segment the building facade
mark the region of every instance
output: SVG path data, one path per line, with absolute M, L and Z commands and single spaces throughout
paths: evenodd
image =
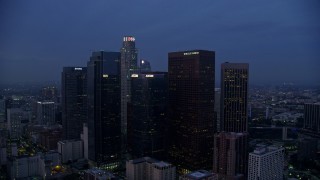
M 231 132 L 247 132 L 248 130 L 248 87 L 249 65 L 246 63 L 223 63 L 221 66 L 221 119 L 222 131 Z
M 305 104 L 304 107 L 304 129 L 320 134 L 320 103 L 316 103 L 312 104 Z
M 213 168 L 213 172 L 217 174 L 219 180 L 245 179 L 244 177 L 246 168 L 247 156 L 244 155 L 247 154 L 247 147 L 243 145 L 247 145 L 247 134 L 245 133 L 223 132 L 215 134 L 214 141 L 214 149 Z
M 47 101 L 43 102 L 37 102 L 37 124 L 42 125 L 51 125 L 55 124 L 55 103 L 51 101 Z
M 137 159 L 126 161 L 126 175 L 127 179 L 134 180 L 172 180 L 176 179 L 176 167 L 169 163 L 161 161 L 148 157 L 145 157 Z
M 108 52 L 100 51 L 98 52 L 93 52 L 87 67 L 87 75 L 88 117 L 88 158 L 99 166 L 104 165 L 107 169 L 110 167 L 118 167 L 121 150 L 121 98 L 120 89 L 121 91 L 120 82 L 120 52 Z
M 220 179 L 247 178 L 247 163 L 248 155 L 247 151 L 248 147 L 248 89 L 249 64 L 245 63 L 227 63 L 229 62 L 221 64 L 221 86 L 220 109 L 220 133 L 215 135 L 214 158 L 213 171 L 218 174 L 218 178 Z
M 213 157 L 214 112 L 215 64 L 215 51 L 195 50 L 193 51 L 172 52 L 168 54 L 168 61 L 169 69 L 168 73 L 169 93 L 169 121 L 170 127 L 168 137 L 171 141 L 169 149 L 168 148 L 170 161 L 176 165 L 179 173 L 185 174 L 194 170 L 210 168 L 212 167 L 212 159 L 207 157 Z
M 58 144 L 58 151 L 61 156 L 61 162 L 63 163 L 72 162 L 76 160 L 80 159 L 84 157 L 83 145 L 83 141 L 79 140 L 66 140 L 62 141 L 59 141 Z
M 281 148 L 273 146 L 268 146 L 270 147 L 260 147 L 256 148 L 253 152 L 249 153 L 248 175 L 248 180 L 281 180 L 283 179 L 284 167 L 284 148 Z
M 87 67 L 63 67 L 62 78 L 61 92 L 62 114 L 63 136 L 64 139 L 79 139 L 82 128 L 83 123 L 85 123 L 87 119 L 87 112 L 86 101 L 87 97 L 86 92 L 87 86 L 86 88 L 87 81 L 86 77 L 87 71 Z
M 128 120 L 128 142 L 129 146 L 132 150 L 132 154 L 134 158 L 149 156 L 160 159 L 164 158 L 165 148 L 165 137 L 167 117 L 167 100 L 168 96 L 167 83 L 167 73 L 161 72 L 148 72 L 150 73 L 132 74 L 132 78 L 131 83 L 132 83 L 131 92 L 130 114 Z
M 131 99 L 131 76 L 133 73 L 137 73 L 138 69 L 138 61 L 137 59 L 138 51 L 135 46 L 135 37 L 131 36 L 125 36 L 123 39 L 123 45 L 120 51 L 121 53 L 120 67 L 121 85 L 121 123 L 122 145 L 122 153 L 123 155 L 127 153 L 127 129 L 128 107 L 128 103 L 130 103 Z
M 28 124 L 22 122 L 30 122 L 31 118 L 31 113 L 27 111 L 25 111 L 19 108 L 9 108 L 11 109 L 7 109 L 7 129 L 9 133 L 10 138 L 13 139 L 18 139 L 23 133 L 24 127 L 23 129 L 24 124 Z

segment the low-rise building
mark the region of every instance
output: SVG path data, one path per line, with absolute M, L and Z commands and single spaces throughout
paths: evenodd
M 69 161 L 74 161 L 83 158 L 83 142 L 80 140 L 64 140 L 58 142 L 58 151 L 60 154 L 61 155 L 61 159 L 62 163 L 66 163 Z
M 145 157 L 137 159 L 126 161 L 126 173 L 127 179 L 134 180 L 174 180 L 176 176 L 176 167 L 169 163 L 153 159 L 154 158 L 146 157 Z

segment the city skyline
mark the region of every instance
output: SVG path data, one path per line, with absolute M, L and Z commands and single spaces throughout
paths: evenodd
M 320 63 L 320 23 L 320 0 L 295 0 L 258 2 L 251 0 L 162 1 L 139 0 L 130 2 L 97 0 L 91 3 L 84 0 L 70 1 L 0 1 L 0 102 L 0 179 L 70 179 L 187 180 L 196 180 L 315 179 L 320 176 Z
M 236 63 L 241 62 L 249 63 L 252 68 L 252 75 L 251 84 L 277 84 L 285 82 L 291 82 L 303 85 L 319 85 L 319 51 L 318 53 L 320 39 L 318 35 L 319 26 L 317 22 L 319 2 L 315 1 L 303 2 L 299 1 L 281 2 L 276 1 L 260 2 L 252 2 L 247 0 L 240 3 L 235 1 L 230 5 L 222 1 L 194 3 L 186 0 L 183 4 L 176 2 L 165 3 L 140 1 L 125 3 L 99 1 L 94 3 L 88 3 L 77 0 L 77 4 L 64 2 L 43 2 L 39 1 L 29 2 L 1 2 L 0 6 L 2 11 L 1 19 L 5 24 L 0 30 L 0 36 L 2 40 L 0 44 L 1 76 L 0 83 L 58 81 L 62 67 L 71 66 L 84 66 L 89 58 L 91 53 L 98 50 L 117 51 L 121 48 L 121 38 L 126 35 L 135 36 L 139 54 L 138 59 L 144 59 L 150 62 L 154 71 L 167 71 L 167 52 L 197 49 L 216 50 L 217 65 L 227 61 Z M 125 11 L 132 20 L 127 20 L 126 16 L 119 12 Z M 219 80 L 219 73 L 216 69 L 216 76 Z M 174 13 L 178 7 L 180 14 Z M 194 11 L 194 9 L 202 9 L 202 11 Z M 93 28 L 96 24 L 100 28 Z M 71 6 L 74 10 L 70 11 Z

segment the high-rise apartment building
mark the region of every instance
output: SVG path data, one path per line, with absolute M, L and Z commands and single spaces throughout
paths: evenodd
M 86 77 L 87 71 L 86 67 L 63 67 L 62 78 L 61 94 L 62 98 L 62 114 L 63 136 L 64 139 L 79 139 L 82 131 L 83 123 L 85 123 L 87 119 L 87 108 L 86 104 L 87 96 L 86 94 L 87 86 L 86 87 L 87 81 Z
M 50 101 L 51 102 L 46 102 L 47 101 L 43 102 L 37 102 L 37 123 L 41 125 L 51 125 L 55 124 L 55 103 Z
M 88 120 L 88 151 L 89 160 L 96 162 L 98 166 L 104 165 L 106 169 L 115 168 L 119 165 L 119 160 L 121 152 L 121 107 L 120 84 L 120 52 L 108 52 L 100 51 L 98 52 L 93 52 L 87 67 L 87 88 Z
M 168 96 L 167 83 L 167 73 L 163 72 L 148 72 L 150 73 L 132 74 L 132 78 L 131 83 L 132 83 L 131 92 L 130 114 L 128 120 L 128 144 L 132 152 L 133 157 L 137 158 L 140 157 L 149 156 L 160 159 L 164 158 L 165 148 L 165 135 L 167 119 L 167 100 Z
M 169 155 L 170 161 L 176 165 L 179 173 L 185 174 L 194 170 L 211 168 L 212 166 L 214 125 L 214 104 L 215 72 L 215 51 L 196 50 L 191 51 L 172 52 L 168 54 L 168 60 L 169 70 L 168 74 L 169 92 L 169 116 L 170 132 L 168 137 L 171 141 L 169 149 Z
M 248 180 L 281 180 L 283 179 L 284 167 L 284 148 L 281 148 L 273 146 L 270 146 L 266 147 L 257 147 L 254 151 L 249 154 L 248 175 Z
M 248 127 L 248 85 L 249 65 L 246 63 L 223 63 L 221 66 L 221 120 L 222 130 L 228 132 L 247 132 Z
M 320 103 L 315 103 L 313 104 L 305 104 L 304 107 L 304 129 L 311 131 L 315 133 L 319 133 L 320 135 Z

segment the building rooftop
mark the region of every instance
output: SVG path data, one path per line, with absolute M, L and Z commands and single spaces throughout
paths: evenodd
M 166 167 L 172 166 L 171 165 L 171 164 L 161 161 L 159 162 L 153 163 L 154 165 L 161 168 Z
M 215 174 L 205 170 L 197 170 L 185 175 L 185 177 L 187 177 L 189 179 L 200 180 L 204 178 L 215 176 Z
M 272 146 L 260 146 L 256 147 L 254 151 L 249 154 L 262 155 L 263 155 L 274 151 L 284 149 L 284 148 L 271 145 Z
M 141 157 L 143 158 L 134 159 L 129 161 L 130 163 L 135 164 L 146 162 L 151 163 L 155 163 L 160 162 L 158 160 L 148 157 Z

